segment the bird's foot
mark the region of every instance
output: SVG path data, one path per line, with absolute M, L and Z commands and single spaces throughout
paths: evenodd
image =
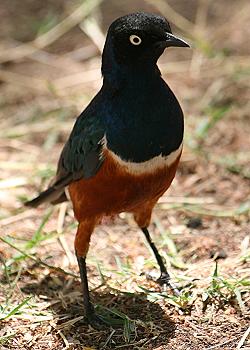
M 164 272 L 162 272 L 160 276 L 156 281 L 156 283 L 157 283 L 162 287 L 166 286 L 167 287 L 171 289 L 175 296 L 180 296 L 180 292 L 177 287 L 171 280 L 171 279 L 168 273 Z
M 87 315 L 87 320 L 90 325 L 94 328 L 98 330 L 104 329 L 108 327 L 116 328 L 118 327 L 119 328 L 124 326 L 124 319 L 118 315 L 110 309 L 104 309 L 106 310 L 102 310 L 102 315 L 96 313 L 95 311 Z M 97 307 L 98 311 L 99 310 L 103 308 Z
M 161 277 L 156 278 L 154 274 L 150 273 L 148 273 L 146 274 L 146 278 L 153 281 L 159 285 L 165 290 L 167 288 L 171 289 L 175 296 L 180 296 L 180 292 L 175 284 L 172 282 L 170 277 L 168 273 L 166 272 L 162 272 L 160 276 Z
M 88 322 L 94 329 L 101 330 L 110 326 L 110 325 L 105 318 L 99 315 L 94 312 L 88 315 L 87 316 L 87 320 Z

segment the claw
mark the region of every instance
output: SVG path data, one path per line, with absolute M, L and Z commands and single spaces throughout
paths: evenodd
M 87 316 L 87 318 L 88 323 L 95 329 L 100 330 L 101 330 L 107 327 L 108 326 L 110 326 L 111 325 L 107 322 L 105 320 L 102 316 L 95 314 L 97 313 L 93 313 Z
M 163 287 L 165 285 L 171 289 L 176 296 L 180 296 L 180 294 L 181 294 L 176 285 L 172 282 L 168 273 L 164 273 L 164 271 L 156 281 L 159 285 Z
M 176 285 L 172 282 L 170 277 L 168 273 L 162 272 L 159 278 L 157 278 L 150 273 L 146 273 L 146 278 L 155 282 L 161 286 L 162 288 L 167 287 L 171 289 L 175 296 L 180 296 L 180 294 L 181 294 Z

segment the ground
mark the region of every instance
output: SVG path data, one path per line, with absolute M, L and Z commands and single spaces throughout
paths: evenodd
M 11 349 L 125 349 L 170 350 L 250 349 L 249 329 L 250 195 L 250 120 L 249 113 L 250 75 L 249 47 L 245 40 L 249 36 L 250 4 L 246 0 L 213 2 L 207 1 L 121 1 L 119 7 L 115 1 L 58 2 L 46 0 L 43 5 L 26 0 L 21 3 L 2 0 L 0 7 L 1 20 L 0 65 L 0 201 L 0 256 L 1 260 L 0 293 L 0 350 Z M 55 171 L 58 156 L 77 115 L 87 104 L 101 85 L 99 50 L 107 25 L 117 16 L 137 9 L 164 13 L 174 24 L 172 29 L 192 43 L 192 49 L 170 49 L 160 61 L 161 72 L 180 100 L 185 114 L 185 147 L 177 175 L 170 189 L 161 199 L 155 209 L 150 231 L 168 266 L 172 277 L 181 291 L 180 297 L 173 296 L 169 290 L 161 290 L 157 284 L 147 278 L 147 272 L 159 272 L 150 250 L 129 214 L 105 220 L 96 230 L 92 238 L 88 261 L 91 295 L 99 313 L 115 319 L 117 324 L 100 331 L 94 330 L 85 322 L 78 270 L 73 251 L 73 246 L 76 224 L 70 203 L 54 207 L 45 206 L 37 209 L 24 209 L 23 202 L 45 188 Z M 87 21 L 84 15 L 86 11 L 90 13 Z M 80 5 L 83 11 L 76 11 Z M 18 5 L 18 17 L 15 10 Z

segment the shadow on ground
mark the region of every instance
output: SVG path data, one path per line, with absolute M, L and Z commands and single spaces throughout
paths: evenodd
M 145 294 L 141 293 L 124 293 L 117 291 L 117 293 L 106 288 L 102 291 L 96 291 L 91 293 L 92 300 L 97 307 L 98 313 L 107 317 L 114 318 L 119 321 L 119 325 L 111 327 L 106 327 L 102 330 L 95 330 L 88 325 L 85 319 L 80 317 L 84 314 L 80 283 L 71 278 L 49 275 L 38 283 L 27 283 L 23 285 L 22 292 L 31 295 L 31 294 L 46 297 L 52 304 L 48 311 L 52 312 L 56 324 L 55 331 L 60 330 L 69 343 L 82 349 L 80 346 L 86 346 L 95 349 L 111 349 L 115 348 L 128 349 L 132 349 L 141 348 L 150 349 L 156 346 L 166 345 L 175 332 L 175 324 L 164 312 L 160 305 L 147 300 Z

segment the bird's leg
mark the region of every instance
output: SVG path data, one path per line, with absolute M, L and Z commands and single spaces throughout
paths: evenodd
M 79 267 L 83 294 L 83 301 L 86 317 L 88 321 L 93 327 L 98 329 L 102 328 L 102 327 L 105 322 L 95 312 L 94 307 L 90 300 L 90 295 L 88 285 L 87 273 L 86 264 L 86 256 L 88 249 L 89 245 L 90 237 L 94 229 L 96 221 L 92 220 L 85 220 L 80 222 L 78 228 L 75 240 L 75 247 L 76 255 Z
M 145 203 L 146 204 L 142 205 L 135 210 L 134 211 L 134 218 L 136 222 L 141 229 L 145 236 L 147 241 L 149 244 L 154 254 L 160 268 L 160 272 L 161 274 L 157 281 L 161 286 L 166 285 L 170 287 L 176 295 L 180 294 L 178 290 L 175 285 L 171 281 L 170 276 L 164 264 L 163 260 L 151 238 L 149 232 L 147 228 L 149 226 L 153 207 L 156 203 L 155 199 L 154 201 Z
M 89 292 L 87 275 L 86 264 L 86 259 L 87 258 L 78 256 L 77 253 L 76 253 L 80 274 L 82 288 L 83 294 L 83 302 L 86 316 L 89 322 L 91 320 L 95 314 L 94 308 L 90 300 L 90 296 Z
M 141 229 L 145 236 L 147 241 L 149 244 L 153 252 L 158 264 L 160 268 L 160 272 L 161 274 L 157 281 L 161 286 L 166 285 L 170 287 L 176 295 L 179 295 L 180 293 L 174 284 L 171 280 L 170 276 L 168 272 L 161 256 L 158 251 L 158 250 L 155 245 L 151 238 L 148 230 L 147 227 L 143 227 L 145 228 L 141 228 Z

